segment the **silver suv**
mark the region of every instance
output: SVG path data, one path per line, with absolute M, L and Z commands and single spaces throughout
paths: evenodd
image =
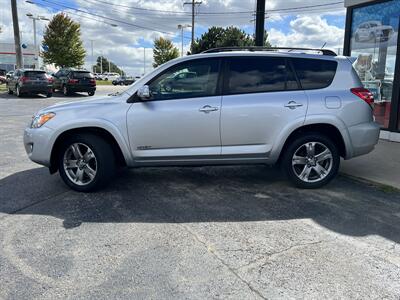
M 379 139 L 379 127 L 374 121 L 372 112 L 373 96 L 368 90 L 364 89 L 348 58 L 338 56 L 327 50 L 312 54 L 304 50 L 257 49 L 219 49 L 170 61 L 139 80 L 123 93 L 91 100 L 60 104 L 43 109 L 36 114 L 24 135 L 24 144 L 30 160 L 49 167 L 51 173 L 58 171 L 66 184 L 74 190 L 86 192 L 94 190 L 109 182 L 118 166 L 139 167 L 181 165 L 270 164 L 280 163 L 291 181 L 297 186 L 303 188 L 317 188 L 329 182 L 337 174 L 341 157 L 348 159 L 370 152 Z

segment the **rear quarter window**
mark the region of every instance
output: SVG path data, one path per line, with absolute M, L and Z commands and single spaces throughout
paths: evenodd
M 318 59 L 312 59 L 292 58 L 293 65 L 301 84 L 303 89 L 319 89 L 327 87 L 331 84 L 333 80 L 336 73 L 337 66 L 337 62 L 328 60 Z

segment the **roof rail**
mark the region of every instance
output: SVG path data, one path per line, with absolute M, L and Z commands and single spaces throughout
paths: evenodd
M 298 50 L 305 51 L 316 51 L 322 53 L 322 55 L 333 56 L 337 56 L 337 55 L 334 51 L 327 49 L 304 48 L 290 47 L 274 47 L 252 46 L 247 46 L 245 47 L 221 47 L 209 49 L 202 52 L 200 53 L 216 53 L 220 52 L 241 51 L 274 51 L 285 50 L 289 52 Z

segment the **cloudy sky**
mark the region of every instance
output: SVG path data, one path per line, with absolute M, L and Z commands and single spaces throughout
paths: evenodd
M 89 66 L 92 58 L 91 53 L 91 40 L 93 40 L 93 49 L 95 57 L 102 54 L 123 68 L 128 74 L 137 75 L 143 73 L 144 63 L 144 48 L 146 48 L 146 70 L 151 69 L 152 59 L 152 46 L 154 38 L 161 36 L 170 38 L 180 49 L 181 43 L 181 36 L 177 24 L 191 24 L 191 5 L 184 5 L 185 0 L 31 0 L 34 4 L 21 0 L 17 0 L 20 24 L 23 43 L 33 43 L 33 34 L 32 21 L 25 14 L 30 13 L 50 18 L 56 13 L 62 11 L 81 24 L 82 37 L 87 53 L 87 66 Z M 272 44 L 278 46 L 320 47 L 326 42 L 326 48 L 338 49 L 342 47 L 343 43 L 345 16 L 343 1 L 331 0 L 266 0 L 267 17 L 265 26 L 269 34 L 269 39 Z M 196 17 L 195 36 L 198 37 L 211 26 L 237 26 L 252 34 L 254 30 L 254 13 L 256 0 L 202 0 L 202 4 L 196 8 Z M 0 42 L 13 42 L 10 0 L 0 0 L 0 25 L 2 29 L 0 36 Z M 190 28 L 184 31 L 184 48 L 188 49 L 191 35 Z M 46 21 L 38 21 L 38 37 L 41 41 Z

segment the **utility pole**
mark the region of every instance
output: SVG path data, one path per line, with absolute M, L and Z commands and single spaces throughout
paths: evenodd
M 194 39 L 195 21 L 195 6 L 197 5 L 201 5 L 202 3 L 202 1 L 191 0 L 193 1 L 189 2 L 184 2 L 184 5 L 191 5 L 192 9 L 192 23 L 191 28 L 192 26 L 191 41 L 191 47 L 192 47 L 194 43 Z
M 256 20 L 256 37 L 255 42 L 256 46 L 263 46 L 264 44 L 264 32 L 265 12 L 265 0 L 257 0 Z
M 103 55 L 101 51 L 100 61 L 101 59 L 100 66 L 100 73 L 103 74 Z
M 146 71 L 146 49 L 147 48 L 143 47 L 144 52 L 142 53 L 144 54 L 143 59 L 143 68 L 144 70 L 143 75 L 145 75 Z
M 111 63 L 109 59 L 108 64 L 109 65 L 108 68 L 110 74 L 111 72 Z
M 180 28 L 181 32 L 181 58 L 183 55 L 183 46 L 184 42 L 183 37 L 184 29 L 190 27 L 191 27 L 191 25 L 185 24 L 186 25 L 179 24 L 178 27 L 179 30 Z
M 96 72 L 92 69 L 96 68 L 94 66 L 94 61 L 93 46 L 94 40 L 90 40 L 91 44 L 91 71 L 95 73 Z
M 49 21 L 49 19 L 43 16 L 35 16 L 31 13 L 27 13 L 26 16 L 33 20 L 33 34 L 35 53 L 35 57 L 36 61 L 35 63 L 35 67 L 39 68 L 39 52 L 40 52 L 38 47 L 37 40 L 36 25 L 36 21 L 39 20 Z
M 14 40 L 16 56 L 16 64 L 17 68 L 21 68 L 22 66 L 22 54 L 20 36 L 18 18 L 17 5 L 16 0 L 11 0 L 12 17 L 13 21 L 14 36 Z

